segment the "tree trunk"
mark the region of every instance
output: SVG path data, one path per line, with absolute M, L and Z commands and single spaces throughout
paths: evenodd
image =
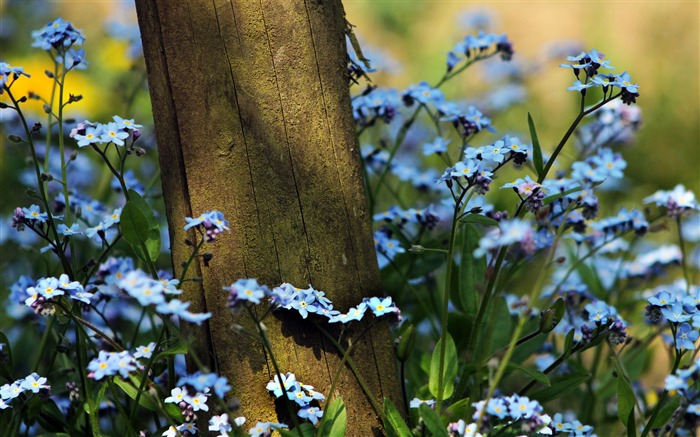
M 141 0 L 136 2 L 145 54 L 159 150 L 164 195 L 176 270 L 189 253 L 183 228 L 185 216 L 195 217 L 206 210 L 221 210 L 230 221 L 232 230 L 206 249 L 215 255 L 208 268 L 197 264 L 196 274 L 203 277 L 203 284 L 187 283 L 185 299 L 192 301 L 192 311 L 208 311 L 214 314 L 205 327 L 192 329 L 195 350 L 213 370 L 229 377 L 248 423 L 277 420 L 273 399 L 264 387 L 275 373 L 258 340 L 233 332 L 233 323 L 247 324 L 247 315 L 233 315 L 226 306 L 227 292 L 221 289 L 240 278 L 254 278 L 273 287 L 287 281 L 301 288 L 309 284 L 325 292 L 341 312 L 359 303 L 364 296 L 381 295 L 379 278 L 347 86 L 344 12 L 340 0 Z M 317 330 L 311 321 L 281 309 L 265 320 L 275 356 L 282 372 L 294 372 L 298 380 L 326 393 L 343 357 Z M 381 403 L 385 395 L 401 406 L 391 337 L 385 324 L 376 325 L 356 344 L 352 359 L 373 395 Z M 364 436 L 381 433 L 380 420 L 351 372 L 344 368 L 336 393 L 344 399 L 348 414 L 348 435 Z

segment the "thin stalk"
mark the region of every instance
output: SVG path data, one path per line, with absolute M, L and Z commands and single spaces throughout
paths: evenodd
M 468 186 L 460 195 L 454 209 L 447 256 L 447 263 L 445 283 L 443 294 L 443 298 L 441 316 L 441 334 L 439 358 L 438 391 L 436 398 L 436 411 L 440 412 L 443 399 L 443 375 L 445 367 L 447 330 L 450 294 L 452 284 L 452 266 L 453 262 L 457 229 L 459 225 L 459 217 L 464 211 L 468 203 L 469 197 L 465 201 L 465 196 L 470 190 L 471 186 Z M 469 198 L 474 192 L 472 189 Z
M 359 373 L 352 359 L 351 360 L 348 356 L 347 363 L 356 378 L 358 383 L 366 395 L 377 415 L 383 419 L 384 417 L 382 408 L 369 389 L 369 387 Z M 332 335 L 326 330 L 322 326 L 318 325 L 319 330 L 338 350 L 341 354 L 345 355 L 346 351 Z

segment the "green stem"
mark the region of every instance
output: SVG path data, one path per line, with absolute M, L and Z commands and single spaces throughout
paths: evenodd
M 659 399 L 648 421 L 644 428 L 640 437 L 645 437 L 648 435 L 652 428 L 651 428 L 658 414 L 668 395 L 668 390 L 665 389 Z M 678 368 L 683 354 L 676 348 L 676 354 L 672 370 L 671 370 L 670 374 L 674 374 Z
M 353 360 L 348 357 L 346 361 L 351 370 L 356 378 L 358 383 L 370 402 L 377 415 L 383 419 L 384 419 L 383 410 L 376 399 L 373 395 L 368 386 L 360 374 L 355 365 Z M 345 355 L 346 351 L 332 335 L 324 328 L 320 325 L 317 326 L 319 330 L 336 348 L 341 354 Z M 350 347 L 352 347 L 352 343 Z
M 564 232 L 565 226 L 561 225 L 558 230 L 554 241 L 551 247 L 546 261 L 544 265 L 540 270 L 538 277 L 530 293 L 527 308 L 521 315 L 512 336 L 507 350 L 502 360 L 500 361 L 499 366 L 494 378 L 490 381 L 489 388 L 485 401 L 488 403 L 498 386 L 506 370 L 508 364 L 514 352 L 517 342 L 525 325 L 529 318 L 526 314 L 529 314 L 531 306 L 538 298 L 547 273 L 547 266 L 549 266 L 554 258 L 556 250 Z M 562 223 L 565 223 L 569 212 L 573 209 L 574 205 L 572 202 L 567 209 L 565 215 L 562 219 Z M 479 415 L 477 422 L 477 429 L 479 429 L 483 420 L 484 410 Z
M 25 117 L 19 106 L 19 102 L 16 100 L 9 87 L 5 86 L 4 88 L 13 104 L 16 111 L 19 116 L 25 132 L 32 156 L 36 177 L 41 199 L 48 216 L 48 227 L 52 232 L 57 246 L 60 246 L 60 241 L 55 222 L 53 218 L 43 182 L 41 178 L 41 172 L 31 131 L 29 128 Z M 56 252 L 62 264 L 64 271 L 69 277 L 73 278 L 73 272 L 71 266 L 66 257 L 64 252 L 57 250 Z M 70 206 L 66 205 L 67 209 Z
M 152 354 L 148 361 L 146 366 L 143 371 L 143 376 L 140 383 L 132 408 L 129 415 L 129 423 L 132 421 L 136 412 L 141 395 L 148 379 L 148 372 L 152 367 L 158 354 L 156 353 L 164 337 L 165 333 L 165 325 L 161 330 L 161 331 L 153 349 Z
M 42 359 L 44 356 L 46 346 L 54 323 L 57 317 L 54 313 L 49 319 L 44 332 L 38 349 L 37 356 L 33 369 L 33 372 L 37 372 Z
M 302 431 L 299 427 L 299 424 L 290 402 L 285 385 L 285 380 L 274 355 L 271 344 L 267 336 L 266 331 L 256 317 L 251 305 L 244 305 L 251 318 L 255 324 L 259 334 L 263 349 L 269 357 L 273 365 L 274 371 L 277 376 L 280 387 L 282 391 L 282 397 L 286 408 L 296 430 L 300 437 L 304 437 Z
M 473 189 L 466 200 L 465 196 L 470 190 L 471 186 L 468 187 L 462 191 L 457 201 L 454 209 L 447 256 L 447 265 L 441 315 L 441 335 L 439 356 L 438 391 L 436 398 L 436 411 L 440 412 L 443 399 L 443 381 L 445 365 L 447 338 L 448 333 L 447 330 L 450 293 L 452 284 L 452 269 L 457 231 L 459 224 L 458 218 L 464 211 L 469 200 L 474 193 Z

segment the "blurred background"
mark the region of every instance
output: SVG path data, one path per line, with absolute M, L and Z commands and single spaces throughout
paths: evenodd
M 578 103 L 577 94 L 565 90 L 575 80 L 570 71 L 558 67 L 565 57 L 595 48 L 605 54 L 619 72 L 628 71 L 641 90 L 637 105 L 642 109 L 642 127 L 635 144 L 625 154 L 629 181 L 618 201 L 629 207 L 657 189 L 670 189 L 680 182 L 697 192 L 700 187 L 700 42 L 700 3 L 695 1 L 605 2 L 502 1 L 485 3 L 459 1 L 345 0 L 344 4 L 349 22 L 353 24 L 364 51 L 378 71 L 372 75 L 375 86 L 404 88 L 420 81 L 437 82 L 444 72 L 446 54 L 463 37 L 480 29 L 496 33 L 506 33 L 514 43 L 515 55 L 507 71 L 490 71 L 481 65 L 459 76 L 444 87 L 447 97 L 453 99 L 479 99 L 499 86 L 498 79 L 516 76 L 522 77 L 526 92 L 516 104 L 503 111 L 490 111 L 482 107 L 499 131 L 495 136 L 513 132 L 527 138 L 526 113 L 530 112 L 536 121 L 543 146 L 551 150 L 575 115 Z M 41 95 L 48 95 L 50 82 L 42 72 L 51 65 L 45 53 L 31 48 L 31 32 L 57 16 L 62 16 L 84 32 L 87 38 L 85 48 L 90 67 L 72 76 L 67 86 L 70 92 L 83 95 L 84 99 L 68 109 L 74 117 L 104 120 L 120 113 L 150 126 L 151 117 L 133 1 L 75 1 L 3 0 L 0 4 L 0 44 L 3 61 L 24 67 L 33 77 L 18 84 Z M 3 146 L 0 150 L 0 168 L 7 169 L 7 155 Z M 40 114 L 42 104 L 34 102 L 36 111 Z M 0 182 L 7 184 L 10 180 L 3 175 Z

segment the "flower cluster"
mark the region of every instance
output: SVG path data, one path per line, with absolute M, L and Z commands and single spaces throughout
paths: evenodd
M 661 190 L 644 199 L 644 203 L 653 203 L 659 207 L 667 208 L 667 212 L 670 217 L 675 217 L 686 214 L 691 212 L 700 210 L 700 207 L 693 192 L 685 188 L 683 184 L 678 184 L 674 189 L 669 191 Z
M 168 295 L 176 295 L 183 292 L 175 287 L 179 281 L 167 281 L 157 280 L 148 275 L 141 270 L 137 269 L 123 273 L 119 272 L 120 279 L 112 284 L 127 295 L 137 300 L 141 306 L 155 305 L 155 310 L 159 313 L 166 316 L 173 315 L 177 316 L 182 320 L 200 325 L 204 320 L 211 318 L 211 313 L 193 313 L 187 310 L 191 302 L 184 302 L 176 298 L 168 299 Z M 105 290 L 106 293 L 113 293 L 113 289 Z M 100 291 L 110 287 L 100 286 Z
M 108 352 L 101 350 L 96 358 L 88 364 L 87 368 L 90 372 L 88 376 L 96 380 L 99 380 L 105 377 L 113 376 L 118 374 L 123 378 L 128 378 L 130 372 L 134 371 L 141 366 L 133 355 L 127 351 L 117 352 Z
M 197 373 L 182 376 L 177 382 L 177 386 L 170 391 L 170 396 L 166 397 L 163 402 L 177 405 L 180 409 L 183 420 L 182 424 L 168 428 L 162 435 L 166 437 L 180 434 L 193 435 L 198 431 L 196 424 L 198 411 L 208 412 L 210 407 L 207 403 L 213 392 L 222 399 L 231 388 L 226 378 L 212 373 L 195 372 Z M 232 431 L 233 427 L 229 421 L 227 414 L 212 416 L 208 423 L 210 431 L 218 431 L 220 436 L 228 436 L 228 432 Z M 239 417 L 233 420 L 237 427 L 243 425 L 245 417 Z
M 215 210 L 213 211 L 208 211 L 195 218 L 185 217 L 187 224 L 184 228 L 186 230 L 193 228 L 199 229 L 204 236 L 206 242 L 214 242 L 220 233 L 225 230 L 230 231 L 228 226 L 229 222 L 224 217 L 223 213 Z
M 275 375 L 273 379 L 267 384 L 266 388 L 277 398 L 282 397 L 285 393 L 288 399 L 295 402 L 300 409 L 297 413 L 299 417 L 309 420 L 312 424 L 317 424 L 319 419 L 323 416 L 323 411 L 319 408 L 318 403 L 325 401 L 325 396 L 319 392 L 315 391 L 313 386 L 301 384 L 296 379 L 295 375 L 288 371 L 285 375 Z
M 67 274 L 62 274 L 59 278 L 51 277 L 45 278 L 41 278 L 34 284 L 26 289 L 24 303 L 38 312 L 50 309 L 47 303 L 56 299 L 60 296 L 67 295 L 72 299 L 88 304 L 93 296 L 92 292 L 86 292 L 82 284 L 77 281 L 71 281 Z
M 624 104 L 618 100 L 613 100 L 588 116 L 594 119 L 585 125 L 580 127 L 576 134 L 577 144 L 583 153 L 595 152 L 598 148 L 615 144 L 628 142 L 633 139 L 634 133 L 641 127 L 641 110 L 636 106 L 629 106 Z
M 698 331 L 700 327 L 700 287 L 693 287 L 689 290 L 679 287 L 669 287 L 664 290 L 659 291 L 647 299 L 648 303 L 645 309 L 645 317 L 650 323 L 657 324 L 667 322 L 674 335 L 671 341 L 675 348 L 679 350 L 695 350 L 697 341 L 700 335 Z
M 559 334 L 565 335 L 574 330 L 573 340 L 580 346 L 585 346 L 595 338 L 602 336 L 607 336 L 612 344 L 623 344 L 627 339 L 627 329 L 628 325 L 620 316 L 616 308 L 597 298 L 590 293 L 585 285 L 578 276 L 573 275 L 567 281 L 559 285 L 557 289 L 547 291 L 545 295 L 564 299 L 567 309 L 561 321 L 553 331 Z
M 397 206 L 392 206 L 388 211 L 376 214 L 373 218 L 376 221 L 382 221 L 393 224 L 400 228 L 404 227 L 405 223 L 410 223 L 415 224 L 421 227 L 425 227 L 429 230 L 433 229 L 440 219 L 440 218 L 435 210 L 432 206 L 422 209 L 416 209 L 412 208 L 404 210 Z
M 57 54 L 56 61 L 63 64 L 67 70 L 75 67 L 84 68 L 88 63 L 84 60 L 85 54 L 83 49 L 75 50 L 74 46 L 80 46 L 85 42 L 85 38 L 79 30 L 75 29 L 71 23 L 66 21 L 59 17 L 53 21 L 49 22 L 42 28 L 32 32 L 33 42 L 31 47 L 36 47 L 46 51 L 56 50 Z
M 93 123 L 86 120 L 78 124 L 77 127 L 71 130 L 70 137 L 76 140 L 79 147 L 83 147 L 92 145 L 113 143 L 117 146 L 125 146 L 125 140 L 131 139 L 131 146 L 140 136 L 140 130 L 143 126 L 135 123 L 133 119 L 124 119 L 115 115 L 112 122 L 105 124 L 97 123 Z M 139 155 L 144 154 L 137 151 Z
M 696 432 L 698 425 L 700 425 L 700 410 L 699 393 L 697 387 L 697 383 L 700 379 L 700 360 L 696 360 L 686 368 L 676 370 L 673 374 L 667 376 L 665 380 L 665 389 L 670 392 L 674 392 L 680 395 L 681 399 L 681 406 L 675 414 L 677 427 L 677 435 L 691 435 Z
M 443 174 L 438 180 L 447 182 L 449 187 L 453 182 L 462 185 L 462 181 L 466 181 L 467 187 L 475 186 L 478 193 L 482 194 L 488 191 L 494 173 L 506 163 L 512 160 L 517 166 L 526 163 L 529 146 L 521 143 L 519 138 L 506 135 L 501 139 L 488 146 L 476 148 L 470 147 L 465 150 L 465 157 L 463 161 L 459 161 L 452 167 L 447 168 Z
M 468 139 L 474 135 L 484 130 L 495 132 L 495 128 L 491 124 L 491 120 L 474 106 L 469 106 L 463 111 L 456 103 L 447 101 L 436 103 L 436 110 L 441 117 L 440 121 L 449 121 L 458 131 L 463 138 Z
M 219 432 L 218 437 L 228 437 L 228 433 L 232 431 L 233 427 L 229 421 L 228 414 L 213 415 L 209 421 L 208 431 Z M 238 427 L 242 426 L 246 421 L 245 417 L 238 417 L 234 419 L 234 424 Z
M 0 62 L 0 94 L 3 94 L 4 90 L 6 86 L 9 88 L 15 80 L 22 76 L 30 77 L 30 75 L 24 72 L 24 67 L 14 67 L 9 64 L 4 62 Z M 12 82 L 8 83 L 8 82 L 12 77 Z
M 382 298 L 377 297 L 365 298 L 360 304 L 344 313 L 334 309 L 331 300 L 325 297 L 325 293 L 310 286 L 306 289 L 300 289 L 288 283 L 283 284 L 271 290 L 266 285 L 260 285 L 256 279 L 240 279 L 224 289 L 229 292 L 229 307 L 236 308 L 245 302 L 259 304 L 263 298 L 268 298 L 274 308 L 281 308 L 289 310 L 296 310 L 305 320 L 311 313 L 326 317 L 329 323 L 346 323 L 353 321 L 361 320 L 368 308 L 377 317 L 392 313 L 399 315 L 400 312 L 390 297 Z
M 507 38 L 505 34 L 500 35 L 492 34 L 488 34 L 480 31 L 477 36 L 468 35 L 453 48 L 448 54 L 447 61 L 447 66 L 448 72 L 454 69 L 460 63 L 465 60 L 468 61 L 493 55 L 499 53 L 502 59 L 506 61 L 510 60 L 514 54 L 512 44 Z
M 483 257 L 486 253 L 515 244 L 526 254 L 531 254 L 537 249 L 536 238 L 536 234 L 530 222 L 518 219 L 500 222 L 498 227 L 494 227 L 488 230 L 486 234 L 479 240 L 479 247 L 475 250 L 474 255 L 478 257 Z
M 587 89 L 594 87 L 601 87 L 605 93 L 614 87 L 619 89 L 622 102 L 629 105 L 636 102 L 636 98 L 639 97 L 638 89 L 638 85 L 631 83 L 630 75 L 626 72 L 618 75 L 599 73 L 600 68 L 612 70 L 614 69 L 607 60 L 602 59 L 606 56 L 593 49 L 590 51 L 581 53 L 577 56 L 571 56 L 567 57 L 568 61 L 573 62 L 573 64 L 561 64 L 561 67 L 572 69 L 577 79 L 572 86 L 568 88 L 571 91 L 578 91 L 585 95 Z M 580 76 L 583 71 L 583 77 Z
M 492 398 L 487 401 L 480 401 L 471 405 L 476 409 L 473 419 L 477 420 L 480 416 L 484 416 L 483 428 L 478 431 L 487 432 L 500 425 L 514 426 L 526 435 L 554 435 L 567 434 L 572 437 L 593 437 L 593 428 L 574 419 L 566 420 L 561 413 L 555 414 L 553 418 L 543 412 L 543 408 L 540 403 L 527 397 L 515 394 L 511 396 L 501 396 Z M 466 425 L 462 420 L 456 424 L 452 424 L 447 429 L 455 435 L 478 435 L 475 424 Z M 466 433 L 470 426 L 472 434 Z
M 50 390 L 50 386 L 46 384 L 47 382 L 47 378 L 41 376 L 36 373 L 32 373 L 26 377 L 1 386 L 0 387 L 0 410 L 12 408 L 10 404 L 12 400 L 17 398 L 24 393 L 30 392 L 34 394 L 38 394 L 42 392 L 46 393 Z
M 368 88 L 363 94 L 353 97 L 352 102 L 352 108 L 354 117 L 357 123 L 361 126 L 371 126 L 378 120 L 382 120 L 388 124 L 398 113 L 398 108 L 401 104 L 401 100 L 396 89 Z

